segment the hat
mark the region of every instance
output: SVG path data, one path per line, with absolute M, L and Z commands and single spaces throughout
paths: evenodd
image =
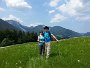
M 47 26 L 45 26 L 44 29 L 48 29 L 49 31 L 49 27 Z

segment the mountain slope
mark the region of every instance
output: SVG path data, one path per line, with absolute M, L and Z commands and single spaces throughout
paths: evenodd
M 90 68 L 90 37 L 81 37 L 79 38 L 74 38 L 66 40 L 62 40 L 58 43 L 54 42 L 52 42 L 51 50 L 51 54 L 49 58 L 50 59 L 45 59 L 45 56 L 43 59 L 39 54 L 39 47 L 37 45 L 38 43 L 33 42 L 21 44 L 18 44 L 14 46 L 14 45 L 9 47 L 1 48 L 0 49 L 0 68 Z
M 57 36 L 60 36 L 61 35 L 66 38 L 73 37 L 77 37 L 82 35 L 78 33 L 68 29 L 64 28 L 60 26 L 53 26 L 55 27 L 50 27 L 50 29 L 51 33 L 52 33 Z M 39 33 L 42 29 L 43 30 L 44 25 L 38 25 L 38 26 L 30 28 L 30 31 L 33 32 Z
M 19 23 L 19 22 L 12 20 L 7 20 L 8 23 L 12 25 L 18 29 L 22 31 L 26 31 L 25 32 L 27 31 L 24 26 Z
M 75 37 L 80 36 L 82 35 L 78 33 L 68 29 L 64 28 L 60 26 L 53 26 L 55 27 L 50 27 L 50 29 L 51 33 L 52 33 L 57 36 L 63 36 L 64 38 Z M 18 29 L 22 31 L 29 32 L 33 32 L 38 33 L 43 30 L 44 25 L 40 25 L 33 27 L 34 26 L 29 27 L 21 25 L 19 22 L 11 20 L 7 20 L 8 23 L 12 25 Z
M 17 30 L 18 29 L 7 22 L 1 19 L 0 20 L 0 30 L 7 30 L 5 29 L 13 30 L 13 29 Z
M 77 37 L 82 35 L 78 33 L 68 29 L 66 29 L 62 27 L 58 26 L 54 26 L 53 28 L 52 26 L 50 30 L 53 34 L 58 35 L 62 35 L 62 36 L 67 38 L 70 37 Z
M 90 36 L 90 32 L 88 32 L 83 35 L 85 36 Z

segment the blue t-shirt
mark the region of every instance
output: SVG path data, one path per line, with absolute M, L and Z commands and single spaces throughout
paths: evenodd
M 43 32 L 45 40 L 45 42 L 51 42 L 50 32 L 49 31 L 47 32 Z

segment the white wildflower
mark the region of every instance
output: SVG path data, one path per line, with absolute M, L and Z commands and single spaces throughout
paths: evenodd
M 18 64 L 17 62 L 16 64 Z
M 80 60 L 77 61 L 80 62 Z
M 23 67 L 18 67 L 21 68 Z
M 6 63 L 7 65 L 7 62 Z

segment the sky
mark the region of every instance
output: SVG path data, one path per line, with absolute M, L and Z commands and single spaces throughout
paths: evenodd
M 23 25 L 31 27 L 30 26 L 44 25 L 51 26 L 59 26 L 72 30 L 77 32 L 82 33 L 90 32 L 90 0 L 0 0 L 0 18 L 4 20 L 14 20 L 19 22 Z

